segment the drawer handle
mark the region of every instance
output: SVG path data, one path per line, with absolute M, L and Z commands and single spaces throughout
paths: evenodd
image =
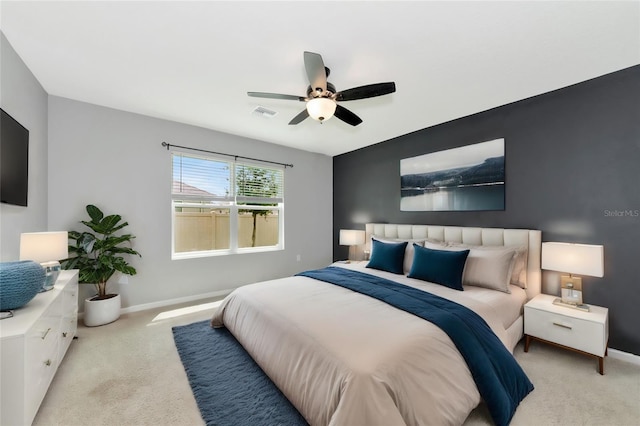
M 62 335 L 65 339 L 67 336 L 67 332 L 63 332 Z
M 42 335 L 41 339 L 44 340 L 48 334 L 51 330 L 51 328 L 48 328 L 45 332 L 43 336 Z
M 553 326 L 554 325 L 564 328 L 568 329 L 572 329 L 572 327 L 568 325 L 563 324 L 555 322 L 553 322 Z
M 48 359 L 43 363 L 47 366 L 51 366 L 51 361 L 52 360 Z

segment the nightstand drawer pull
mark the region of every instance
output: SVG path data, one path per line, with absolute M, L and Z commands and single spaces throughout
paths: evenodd
M 568 329 L 572 329 L 572 327 L 568 325 L 556 322 L 553 322 L 553 326 L 554 325 L 564 328 Z

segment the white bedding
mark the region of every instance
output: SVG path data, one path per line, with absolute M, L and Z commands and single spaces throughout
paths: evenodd
M 473 298 L 476 300 L 481 301 L 493 307 L 497 314 L 501 319 L 503 327 L 507 330 L 523 313 L 523 307 L 527 300 L 527 298 L 525 290 L 515 285 L 509 285 L 511 294 L 506 293 L 473 286 L 463 286 L 465 295 Z M 512 351 L 514 348 L 505 345 Z
M 241 287 L 228 296 L 212 317 L 212 326 L 226 326 L 253 358 L 307 420 L 311 425 L 432 425 L 461 424 L 480 401 L 480 395 L 464 360 L 448 336 L 439 328 L 427 321 L 374 299 L 337 286 L 305 277 L 296 276 Z M 334 265 L 369 273 L 400 282 L 457 302 L 480 314 L 509 350 L 513 350 L 505 330 L 513 321 L 525 300 L 518 291 L 509 294 L 481 288 L 470 288 L 462 292 L 438 285 L 366 268 L 364 263 Z
M 339 262 L 332 265 L 367 273 L 395 281 L 413 287 L 418 288 L 467 306 L 464 302 L 465 299 L 471 299 L 476 302 L 480 302 L 489 305 L 482 308 L 485 315 L 489 315 L 489 308 L 494 311 L 490 314 L 502 324 L 501 329 L 493 331 L 499 336 L 507 329 L 523 314 L 523 307 L 527 300 L 527 296 L 525 290 L 515 285 L 509 285 L 511 293 L 506 293 L 476 286 L 463 286 L 464 292 L 450 289 L 441 285 L 431 283 L 373 269 L 366 268 L 366 262 L 343 263 Z M 501 338 L 506 347 L 512 352 L 514 348 Z

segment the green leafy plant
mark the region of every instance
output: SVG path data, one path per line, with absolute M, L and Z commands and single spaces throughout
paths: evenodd
M 141 255 L 129 246 L 122 245 L 130 242 L 135 236 L 129 234 L 115 235 L 116 232 L 128 226 L 128 222 L 123 222 L 120 215 L 111 215 L 105 216 L 99 208 L 92 204 L 85 206 L 91 221 L 80 221 L 94 232 L 87 232 L 69 231 L 69 252 L 71 257 L 60 262 L 63 269 L 79 269 L 79 283 L 95 284 L 98 294 L 93 300 L 106 299 L 113 296 L 106 294 L 106 283 L 116 271 L 128 275 L 134 275 L 138 272 L 129 264 L 122 255 Z

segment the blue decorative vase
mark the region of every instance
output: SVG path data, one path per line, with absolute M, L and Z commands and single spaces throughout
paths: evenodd
M 28 260 L 26 261 L 4 262 L 0 263 L 0 310 L 3 311 L 20 308 L 25 305 L 35 297 L 41 289 L 43 285 L 45 277 L 45 272 L 43 267 L 39 264 L 33 261 Z

